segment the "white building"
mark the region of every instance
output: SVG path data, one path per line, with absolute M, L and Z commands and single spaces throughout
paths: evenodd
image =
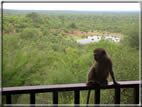
M 102 38 L 102 36 L 98 36 L 94 35 L 95 36 L 88 36 L 88 38 L 86 39 L 81 39 L 76 41 L 79 42 L 81 44 L 85 44 L 93 42 L 97 42 L 101 40 Z M 120 38 L 116 38 L 111 36 L 104 36 L 105 41 L 106 40 L 109 40 L 115 42 L 120 42 Z

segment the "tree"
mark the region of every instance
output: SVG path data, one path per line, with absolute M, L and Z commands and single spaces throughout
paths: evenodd
M 59 18 L 60 18 L 63 25 L 64 25 L 65 19 L 65 17 L 63 16 L 59 16 Z
M 72 23 L 68 26 L 74 29 L 78 28 L 77 27 L 75 23 Z
M 134 26 L 129 29 L 130 30 L 126 32 L 126 34 L 127 36 L 123 38 L 125 39 L 121 42 L 126 43 L 127 43 L 132 47 L 136 47 L 134 48 L 139 49 L 139 26 L 137 25 Z
M 40 14 L 38 14 L 34 12 L 28 14 L 25 16 L 31 18 L 33 23 L 38 23 L 36 22 L 42 23 L 42 21 L 39 15 Z
M 24 39 L 34 39 L 39 36 L 38 31 L 34 28 L 26 28 L 21 32 L 20 37 Z

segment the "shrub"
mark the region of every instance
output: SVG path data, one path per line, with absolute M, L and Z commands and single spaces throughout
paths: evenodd
M 69 26 L 70 28 L 74 29 L 78 28 L 77 27 L 75 23 L 71 23 Z
M 126 44 L 130 45 L 130 46 L 135 48 L 138 49 L 139 49 L 139 29 L 138 25 L 136 26 L 135 26 L 131 28 L 130 29 L 128 32 L 126 32 L 127 37 L 126 35 L 122 41 L 122 43 L 126 45 Z
M 34 28 L 26 28 L 21 32 L 20 37 L 24 39 L 33 39 L 34 40 L 38 35 L 38 31 Z

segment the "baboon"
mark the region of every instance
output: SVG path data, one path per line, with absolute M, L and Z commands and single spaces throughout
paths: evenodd
M 109 75 L 109 72 L 111 76 L 114 84 L 117 85 L 119 85 L 119 82 L 118 84 L 115 78 L 112 66 L 112 62 L 110 57 L 107 53 L 105 49 L 101 48 L 98 48 L 94 50 L 93 54 L 95 62 L 95 64 L 93 64 L 88 74 L 88 80 L 86 84 L 89 87 L 93 87 L 94 85 L 103 86 L 108 84 L 108 80 L 107 79 Z M 87 104 L 89 103 L 89 99 L 91 90 L 89 90 L 88 93 L 87 100 Z

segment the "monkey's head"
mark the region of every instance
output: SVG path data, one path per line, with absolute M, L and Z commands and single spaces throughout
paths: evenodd
M 94 51 L 94 58 L 96 61 L 100 61 L 104 60 L 105 56 L 106 58 L 107 52 L 104 50 L 106 49 L 100 48 L 96 48 Z

